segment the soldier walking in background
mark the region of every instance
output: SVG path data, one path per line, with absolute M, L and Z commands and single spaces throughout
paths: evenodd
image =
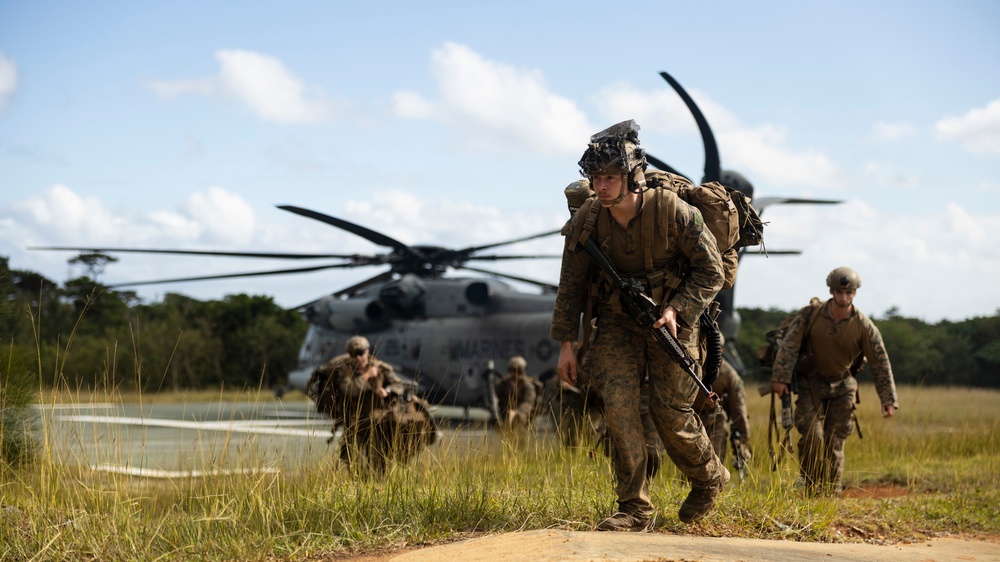
M 522 428 L 529 424 L 533 416 L 538 390 L 534 381 L 526 375 L 527 362 L 521 355 L 509 358 L 507 374 L 495 383 L 495 391 L 498 405 L 497 420 L 500 427 L 505 429 Z
M 338 423 L 343 424 L 343 431 L 340 447 L 340 459 L 350 466 L 363 452 L 374 470 L 380 472 L 385 469 L 385 461 L 392 456 L 405 461 L 418 452 L 423 445 L 433 443 L 436 437 L 436 427 L 424 400 L 409 395 L 402 380 L 397 376 L 390 365 L 372 356 L 370 343 L 364 336 L 353 336 L 346 344 L 346 354 L 339 355 L 313 373 L 308 386 L 311 397 L 315 392 L 318 410 L 329 411 L 334 420 L 334 432 Z
M 852 304 L 861 282 L 858 272 L 846 267 L 840 267 L 830 272 L 826 280 L 832 298 L 807 310 L 792 321 L 778 349 L 772 375 L 772 391 L 779 396 L 789 392 L 794 379 L 798 394 L 794 419 L 800 437 L 798 444 L 801 476 L 808 491 L 838 494 L 842 491 L 842 478 L 845 461 L 844 444 L 856 425 L 854 415 L 858 386 L 855 376 L 864 361 L 868 362 L 882 406 L 883 417 L 891 417 L 899 406 L 890 363 L 880 332 L 873 322 Z
M 630 120 L 595 134 L 579 163 L 582 175 L 588 177 L 597 197 L 582 205 L 562 230 L 566 240 L 550 335 L 562 343 L 557 368 L 564 382 L 576 384 L 578 365 L 573 343 L 578 339 L 582 314 L 585 326 L 596 315 L 597 321 L 593 346 L 591 379 L 603 398 L 612 449 L 612 458 L 619 509 L 597 525 L 598 530 L 645 530 L 651 525 L 655 511 L 651 502 L 646 474 L 647 451 L 639 409 L 641 380 L 649 374 L 651 417 L 669 456 L 693 485 L 678 514 L 683 523 L 698 520 L 711 510 L 717 496 L 729 480 L 729 473 L 718 459 L 693 407 L 698 387 L 670 357 L 647 326 L 641 326 L 621 310 L 617 289 L 605 283 L 589 256 L 578 245 L 591 236 L 623 276 L 634 278 L 644 286 L 662 314 L 654 327 L 663 326 L 675 336 L 691 357 L 699 358 L 699 318 L 724 283 L 723 263 L 715 238 L 707 228 L 699 211 L 664 187 L 648 188 L 645 180 L 646 158 L 639 145 L 638 126 Z M 671 176 L 671 181 L 687 182 L 678 176 Z

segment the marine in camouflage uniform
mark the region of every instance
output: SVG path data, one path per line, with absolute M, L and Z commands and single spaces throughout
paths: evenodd
M 745 390 L 742 378 L 728 361 L 723 360 L 717 379 L 712 384 L 712 391 L 721 398 L 721 410 L 714 405 L 700 392 L 695 407 L 717 454 L 722 462 L 725 462 L 731 432 L 738 432 L 739 438 L 735 446 L 739 447 L 745 462 L 749 462 L 753 456 L 749 446 L 749 429 Z
M 344 427 L 340 450 L 340 459 L 349 464 L 355 460 L 359 450 L 367 446 L 374 418 L 378 412 L 387 408 L 390 395 L 401 395 L 405 387 L 391 366 L 371 356 L 369 341 L 360 335 L 349 339 L 346 346 L 347 353 L 334 357 L 331 361 L 314 372 L 308 388 L 316 387 L 318 408 L 321 404 L 328 404 L 334 421 L 334 432 L 338 423 L 342 423 Z
M 826 277 L 832 298 L 811 311 L 797 316 L 790 325 L 776 355 L 772 376 L 772 388 L 779 395 L 788 392 L 794 377 L 798 393 L 794 421 L 800 436 L 798 443 L 801 476 L 809 491 L 839 494 L 842 489 L 842 478 L 845 461 L 845 442 L 854 430 L 854 415 L 858 384 L 855 375 L 864 360 L 869 365 L 882 406 L 883 417 L 891 417 L 899 406 L 890 363 L 880 332 L 871 320 L 855 308 L 852 301 L 861 283 L 859 275 L 851 268 L 839 267 Z
M 526 360 L 520 356 L 514 356 L 509 361 L 507 374 L 496 382 L 495 389 L 498 404 L 497 421 L 500 426 L 504 428 L 523 427 L 528 425 L 532 418 L 536 402 L 537 388 L 536 384 L 525 374 L 527 365 Z
M 670 358 L 648 326 L 641 326 L 621 311 L 616 290 L 601 281 L 597 268 L 577 243 L 592 235 L 622 276 L 640 279 L 662 311 L 655 327 L 664 326 L 675 334 L 687 353 L 700 361 L 699 318 L 724 283 L 723 266 L 717 244 L 698 210 L 684 202 L 666 188 L 646 189 L 643 172 L 646 166 L 644 151 L 638 147 L 638 127 L 630 120 L 594 135 L 580 162 L 582 175 L 589 177 L 597 196 L 588 209 L 580 208 L 563 229 L 566 242 L 550 335 L 562 344 L 557 368 L 565 383 L 576 383 L 577 362 L 572 343 L 578 338 L 582 315 L 589 310 L 596 314 L 596 334 L 593 342 L 591 380 L 604 400 L 607 425 L 613 446 L 612 462 L 616 480 L 619 511 L 599 523 L 598 530 L 642 530 L 648 528 L 655 511 L 650 499 L 646 474 L 647 450 L 639 408 L 641 379 L 648 375 L 650 390 L 650 414 L 669 457 L 693 485 L 678 514 L 685 523 L 702 518 L 714 505 L 716 497 L 730 477 L 720 462 L 692 406 L 698 390 L 694 382 Z M 654 220 L 652 237 L 642 228 L 643 220 Z M 651 258 L 654 271 L 647 271 L 646 260 Z

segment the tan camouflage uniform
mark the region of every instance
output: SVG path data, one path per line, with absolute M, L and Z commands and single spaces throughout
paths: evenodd
M 392 394 L 400 395 L 403 391 L 403 384 L 391 366 L 373 357 L 369 357 L 369 367 L 373 365 L 377 368 L 377 375 L 370 379 L 364 379 L 349 356 L 345 354 L 334 358 L 328 367 L 331 373 L 331 380 L 341 399 L 341 410 L 343 414 L 344 430 L 341 445 L 340 456 L 342 460 L 349 462 L 356 456 L 358 449 L 368 446 L 366 440 L 370 432 L 373 418 L 379 412 L 387 408 L 387 399 L 378 396 L 375 392 L 377 388 L 384 388 Z
M 723 360 L 718 377 L 712 384 L 712 389 L 721 399 L 721 411 L 717 408 L 700 393 L 695 403 L 695 407 L 717 454 L 722 462 L 726 460 L 730 430 L 738 431 L 745 460 L 750 460 L 748 417 L 746 403 L 746 397 L 743 380 L 728 361 Z
M 613 462 L 620 511 L 648 519 L 653 513 L 646 475 L 647 451 L 639 407 L 641 378 L 648 372 L 650 387 L 650 413 L 670 458 L 696 487 L 708 487 L 724 479 L 724 470 L 692 406 L 697 392 L 697 385 L 671 360 L 648 327 L 641 327 L 619 310 L 614 293 L 603 286 L 596 302 L 597 332 L 592 350 L 593 368 L 590 374 L 605 403 L 606 420 L 613 445 Z M 678 339 L 692 357 L 699 358 L 698 318 L 723 285 L 723 267 L 717 244 L 699 212 L 666 189 L 650 189 L 643 194 L 639 213 L 624 229 L 611 217 L 607 208 L 600 208 L 593 236 L 623 276 L 645 278 L 642 214 L 672 209 L 674 215 L 658 216 L 653 240 L 648 242 L 656 269 L 676 273 L 681 281 L 674 291 L 669 290 L 662 306 L 672 305 L 678 312 Z M 567 237 L 550 335 L 555 341 L 577 341 L 592 282 L 596 281 L 597 269 L 582 248 L 570 249 L 571 238 L 586 217 L 581 211 L 568 222 L 562 233 Z M 600 220 L 610 221 L 610 235 L 602 238 Z
M 854 430 L 854 413 L 858 384 L 851 372 L 852 365 L 861 356 L 867 361 L 882 405 L 898 406 L 896 391 L 889 359 L 879 330 L 869 318 L 854 308 L 851 316 L 835 323 L 829 312 L 829 299 L 823 306 L 805 335 L 811 314 L 801 314 L 793 320 L 778 350 L 773 368 L 772 381 L 788 384 L 796 377 L 798 397 L 796 401 L 795 424 L 801 436 L 797 444 L 803 479 L 811 489 L 825 488 L 834 493 L 840 492 L 845 459 L 844 451 L 846 439 Z
M 531 420 L 536 401 L 536 386 L 525 373 L 515 377 L 513 373 L 509 373 L 496 382 L 496 393 L 498 404 L 498 421 L 501 426 L 506 425 L 508 421 L 508 415 L 511 410 L 516 411 L 515 418 L 509 425 L 521 426 L 527 425 Z

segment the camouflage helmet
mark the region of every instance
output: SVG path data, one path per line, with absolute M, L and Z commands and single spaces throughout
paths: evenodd
M 841 289 L 856 290 L 861 287 L 861 280 L 859 274 L 854 270 L 848 267 L 838 267 L 829 273 L 826 281 L 831 290 Z
M 644 172 L 647 167 L 645 151 L 639 147 L 638 132 L 640 128 L 636 122 L 630 119 L 616 124 L 591 136 L 588 146 L 578 163 L 582 177 L 592 178 L 597 175 L 608 172 L 624 174 L 628 179 L 629 191 L 640 192 L 645 188 L 645 179 Z
M 370 343 L 368 339 L 362 336 L 353 336 L 347 341 L 346 348 L 347 353 L 353 355 L 357 351 L 362 351 L 370 349 Z
M 514 356 L 509 359 L 508 366 L 508 371 L 516 372 L 520 374 L 524 373 L 526 369 L 527 363 L 524 357 L 520 356 Z

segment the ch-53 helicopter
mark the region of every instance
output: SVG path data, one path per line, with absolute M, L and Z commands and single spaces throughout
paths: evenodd
M 299 351 L 299 367 L 287 375 L 289 385 L 304 391 L 313 369 L 344 350 L 347 339 L 355 335 L 364 335 L 373 343 L 375 354 L 417 384 L 420 391 L 431 403 L 463 407 L 487 407 L 487 372 L 513 355 L 526 357 L 529 375 L 544 379 L 554 375 L 560 345 L 548 337 L 557 286 L 548 283 L 466 265 L 471 261 L 560 258 L 556 255 L 485 255 L 478 252 L 557 234 L 556 230 L 507 241 L 455 250 L 436 246 L 411 246 L 355 223 L 297 206 L 281 205 L 281 209 L 345 230 L 391 251 L 372 255 L 267 253 L 119 248 L 44 247 L 35 249 L 118 253 L 148 253 L 294 259 L 340 259 L 338 263 L 281 270 L 192 277 L 117 284 L 113 287 L 311 272 L 324 269 L 388 266 L 386 270 L 360 282 L 298 307 L 311 326 Z M 753 197 L 753 185 L 739 173 L 721 168 L 718 148 L 706 118 L 681 85 L 664 71 L 661 75 L 683 99 L 698 124 L 706 155 L 703 182 L 718 181 Z M 741 319 L 733 307 L 733 288 L 720 293 L 720 326 L 727 342 L 726 357 L 742 372 L 743 365 L 734 347 Z M 796 203 L 830 204 L 839 201 L 772 197 L 752 201 L 759 214 L 769 205 Z M 538 295 L 517 290 L 504 279 L 535 285 L 542 290 Z M 646 153 L 648 162 L 659 169 L 684 176 L 665 162 Z M 490 277 L 446 277 L 449 269 L 476 272 Z M 770 250 L 767 254 L 795 254 L 800 252 Z

